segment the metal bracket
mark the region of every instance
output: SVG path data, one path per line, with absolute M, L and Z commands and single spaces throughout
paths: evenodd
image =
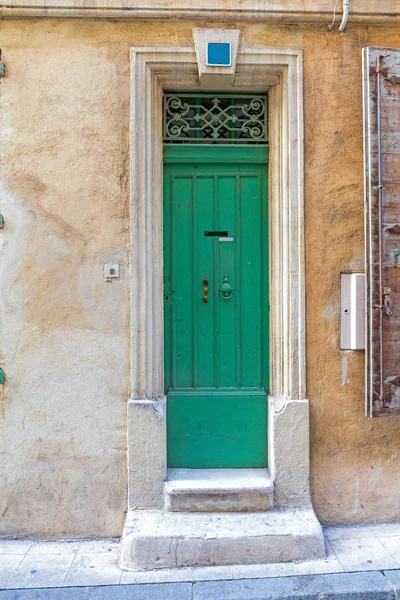
M 0 84 L 1 82 L 1 78 L 5 76 L 6 69 L 5 65 L 2 61 L 1 59 L 2 55 L 2 51 L 0 48 Z
M 383 290 L 383 305 L 384 311 L 386 315 L 390 316 L 394 313 L 393 307 L 393 303 L 391 295 L 391 288 L 389 287 L 384 287 Z

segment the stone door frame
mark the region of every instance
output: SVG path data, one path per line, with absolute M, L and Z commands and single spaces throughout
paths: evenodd
M 239 51 L 234 85 L 224 84 L 223 92 L 269 92 L 270 164 L 269 214 L 270 294 L 270 359 L 269 434 L 268 467 L 275 483 L 275 507 L 309 506 L 309 436 L 308 403 L 306 399 L 304 234 L 303 155 L 303 68 L 301 50 L 245 49 Z M 131 267 L 132 393 L 128 405 L 128 441 L 129 509 L 162 509 L 164 505 L 164 484 L 166 473 L 166 412 L 164 391 L 163 288 L 163 224 L 162 91 L 201 92 L 196 55 L 193 48 L 131 48 Z

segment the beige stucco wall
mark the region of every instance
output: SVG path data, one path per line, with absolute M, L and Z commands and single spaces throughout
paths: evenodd
M 344 6 L 340 1 L 334 7 L 331 0 L 245 0 L 204 0 L 201 4 L 196 0 L 137 0 L 133 2 L 120 0 L 8 0 L 0 5 L 0 18 L 32 17 L 73 18 L 116 18 L 124 20 L 145 19 L 211 19 L 213 24 L 217 20 L 234 21 L 240 18 L 242 21 L 259 22 L 314 22 L 323 23 L 330 22 L 335 8 L 339 20 Z M 351 0 L 350 17 L 352 22 L 367 25 L 380 25 L 399 26 L 400 20 L 397 0 Z
M 38 19 L 0 21 L 0 39 L 8 74 L 0 88 L 1 211 L 7 224 L 0 233 L 1 253 L 0 313 L 1 317 L 0 362 L 7 376 L 0 408 L 1 437 L 0 532 L 12 534 L 65 535 L 120 535 L 126 507 L 126 403 L 130 395 L 129 376 L 129 47 L 134 46 L 191 46 L 193 26 L 212 26 L 211 22 L 122 22 Z M 399 519 L 400 456 L 398 450 L 400 419 L 367 420 L 364 416 L 364 353 L 343 353 L 338 348 L 339 271 L 363 270 L 363 205 L 361 48 L 366 45 L 400 46 L 400 29 L 350 26 L 343 37 L 321 25 L 256 25 L 231 23 L 243 30 L 243 46 L 304 49 L 305 101 L 305 169 L 308 397 L 311 407 L 312 495 L 317 514 L 325 522 L 385 521 Z M 103 263 L 120 262 L 122 278 L 109 284 L 103 280 Z

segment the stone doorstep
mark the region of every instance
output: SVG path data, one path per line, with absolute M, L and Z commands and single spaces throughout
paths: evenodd
M 309 509 L 243 513 L 201 513 L 136 510 L 129 511 L 124 529 L 122 540 L 122 568 L 130 570 L 147 570 L 193 566 L 231 565 L 238 564 L 263 564 L 318 559 L 325 558 L 324 538 L 322 528 L 311 507 Z
M 274 502 L 274 485 L 267 469 L 168 469 L 167 480 L 164 487 L 165 497 L 165 507 L 167 511 L 216 512 L 240 512 L 265 511 L 273 508 Z

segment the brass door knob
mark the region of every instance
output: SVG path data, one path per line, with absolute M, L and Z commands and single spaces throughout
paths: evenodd
M 208 302 L 208 290 L 209 292 L 208 286 L 208 282 L 209 284 L 208 278 L 204 278 L 203 281 L 203 302 L 206 303 Z

